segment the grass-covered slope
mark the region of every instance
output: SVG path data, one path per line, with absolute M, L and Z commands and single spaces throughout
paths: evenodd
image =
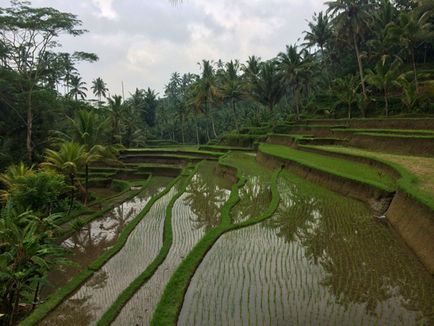
M 259 151 L 275 157 L 296 162 L 302 165 L 328 173 L 359 182 L 368 184 L 378 188 L 392 193 L 395 189 L 395 185 L 393 179 L 388 175 L 376 169 L 365 164 L 349 161 L 342 159 L 329 157 L 318 154 L 301 151 L 285 146 L 270 144 L 260 144 Z
M 429 207 L 434 211 L 434 158 L 412 156 L 389 154 L 354 148 L 337 146 L 303 146 L 307 148 L 318 150 L 326 152 L 336 153 L 371 159 L 382 163 L 389 166 L 398 172 L 401 177 L 397 182 L 398 187 L 410 195 L 417 200 Z

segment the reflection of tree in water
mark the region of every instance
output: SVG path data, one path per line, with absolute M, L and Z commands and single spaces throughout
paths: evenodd
M 92 312 L 94 309 L 93 305 L 89 304 L 88 301 L 92 296 L 88 296 L 78 299 L 69 299 L 61 305 L 49 315 L 46 319 L 41 322 L 41 326 L 76 325 L 90 325 L 94 319 Z
M 232 212 L 233 222 L 238 222 L 249 219 L 249 218 L 258 216 L 260 214 L 265 210 L 268 204 L 271 200 L 271 191 L 269 182 L 267 182 L 262 178 L 258 176 L 249 176 L 249 177 L 244 186 L 239 189 L 239 194 L 240 200 Z
M 94 274 L 86 284 L 87 287 L 90 287 L 94 289 L 101 289 L 106 287 L 108 279 L 108 275 L 106 271 L 102 270 L 100 270 Z
M 214 164 L 205 163 L 201 165 L 197 174 L 192 179 L 185 193 L 184 204 L 189 205 L 194 214 L 190 217 L 195 223 L 195 227 L 198 229 L 204 227 L 206 232 L 220 223 L 220 209 L 226 200 L 228 191 L 220 186 L 218 183 L 218 177 L 213 174 Z
M 390 299 L 395 300 L 401 307 L 411 311 L 419 311 L 433 323 L 432 301 L 434 290 L 434 283 L 432 278 L 415 257 L 387 227 L 377 222 L 362 204 L 327 191 L 316 188 L 305 182 L 295 181 L 286 178 L 279 185 L 281 197 L 280 207 L 273 218 L 263 225 L 278 230 L 277 235 L 290 243 L 303 247 L 306 259 L 312 263 L 320 265 L 324 272 L 321 285 L 328 288 L 338 304 L 347 307 L 351 304 L 364 304 L 368 314 L 377 315 L 380 303 Z

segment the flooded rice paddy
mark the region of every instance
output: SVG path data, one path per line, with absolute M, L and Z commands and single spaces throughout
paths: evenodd
M 130 282 L 136 278 L 157 255 L 162 245 L 162 234 L 166 207 L 172 197 L 177 191 L 175 186 L 165 195 L 156 202 L 145 217 L 136 227 L 130 235 L 124 247 L 87 281 L 70 297 L 49 314 L 41 323 L 41 325 L 90 325 L 95 323 L 102 314 L 112 303 L 120 292 L 128 286 Z M 146 204 L 153 194 L 162 191 L 169 178 L 156 178 L 156 182 L 146 191 L 136 201 L 141 203 L 132 214 L 128 213 L 127 221 L 134 217 Z M 114 222 L 108 217 L 103 218 L 109 224 Z M 103 231 L 90 233 L 90 237 Z M 96 227 L 101 226 L 102 219 L 99 223 L 95 223 Z
M 374 219 L 371 212 L 362 203 L 342 196 L 315 185 L 284 171 L 278 185 L 281 198 L 280 206 L 272 218 L 260 224 L 228 233 L 222 236 L 208 253 L 196 272 L 189 286 L 179 318 L 179 325 L 429 325 L 434 324 L 434 280 L 410 250 L 406 247 L 389 226 Z
M 231 218 L 233 223 L 239 223 L 247 220 L 253 217 L 257 217 L 261 212 L 265 210 L 268 205 L 271 201 L 271 185 L 272 171 L 266 169 L 258 163 L 256 161 L 255 157 L 244 153 L 230 153 L 232 154 L 225 159 L 229 163 L 236 164 L 240 169 L 241 174 L 247 179 L 243 187 L 239 189 L 239 195 L 240 199 L 238 203 L 231 213 Z
M 97 258 L 102 252 L 113 245 L 126 224 L 132 220 L 146 205 L 153 195 L 160 191 L 171 179 L 164 177 L 153 177 L 150 182 L 147 188 L 133 198 L 117 206 L 109 212 L 101 217 L 96 219 L 83 227 L 69 238 L 65 240 L 62 244 L 71 254 L 67 257 L 75 264 L 72 266 L 66 266 L 61 269 L 49 273 L 49 285 L 44 288 L 42 292 L 43 298 L 53 291 L 58 287 L 63 285 L 71 278 Z
M 220 221 L 220 208 L 228 198 L 230 193 L 227 182 L 214 174 L 215 163 L 209 163 L 207 162 L 200 165 L 197 173 L 193 178 L 186 191 L 174 204 L 172 216 L 173 242 L 167 257 L 154 274 L 132 298 L 122 310 L 112 325 L 148 325 L 157 304 L 163 292 L 165 287 L 171 276 L 183 259 L 187 256 L 189 252 L 202 237 L 208 229 L 216 226 Z

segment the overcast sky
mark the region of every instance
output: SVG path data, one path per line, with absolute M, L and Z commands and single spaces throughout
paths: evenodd
M 62 11 L 74 13 L 83 21 L 83 27 L 90 32 L 76 38 L 62 37 L 63 51 L 81 50 L 96 53 L 101 60 L 93 64 L 83 63 L 78 66 L 80 74 L 90 87 L 91 81 L 100 76 L 108 85 L 111 95 L 121 93 L 121 81 L 124 81 L 126 97 L 137 88 L 151 87 L 163 95 L 163 90 L 173 72 L 199 72 L 198 62 L 204 59 L 229 61 L 237 58 L 244 62 L 253 53 L 265 59 L 271 58 L 284 49 L 286 44 L 296 43 L 299 38 L 303 36 L 302 32 L 307 29 L 307 19 L 311 19 L 313 13 L 324 9 L 323 0 L 184 0 L 182 4 L 174 6 L 167 0 L 32 0 L 32 6 L 50 6 Z

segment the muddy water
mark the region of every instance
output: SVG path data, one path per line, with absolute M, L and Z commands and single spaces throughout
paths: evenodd
M 202 237 L 205 233 L 207 229 L 211 228 L 218 224 L 220 220 L 220 208 L 229 197 L 230 191 L 224 187 L 230 186 L 222 179 L 212 174 L 216 163 L 206 163 L 200 165 L 198 172 L 195 176 L 185 192 L 174 204 L 172 215 L 173 241 L 171 248 L 165 260 L 153 275 L 132 298 L 122 310 L 112 325 L 148 325 L 157 304 L 169 279 L 182 260 Z
M 160 191 L 171 179 L 163 177 L 153 177 L 150 182 L 147 188 L 135 197 L 121 204 L 100 218 L 93 221 L 62 243 L 62 246 L 69 250 L 70 255 L 68 258 L 76 265 L 65 267 L 61 270 L 51 272 L 48 279 L 49 285 L 44 288 L 41 295 L 45 297 L 52 292 L 58 287 L 63 285 L 76 274 L 93 261 L 105 250 L 115 243 L 120 233 L 128 222 L 136 216 L 146 205 L 153 195 Z
M 133 279 L 139 275 L 156 256 L 162 245 L 162 234 L 165 212 L 167 205 L 172 197 L 176 192 L 176 187 L 173 187 L 170 192 L 161 198 L 153 205 L 148 213 L 132 232 L 123 248 L 86 282 L 69 298 L 49 314 L 41 323 L 41 325 L 87 325 L 94 324 L 105 310 L 110 306 L 117 296 Z M 160 184 L 156 191 L 161 191 L 165 188 Z
M 194 276 L 186 294 L 178 325 L 421 325 L 433 325 L 434 280 L 417 259 L 388 226 L 377 222 L 363 204 L 331 192 L 285 172 L 279 183 L 279 189 L 282 199 L 279 209 L 271 219 L 258 225 L 231 232 L 222 236 L 206 256 Z

